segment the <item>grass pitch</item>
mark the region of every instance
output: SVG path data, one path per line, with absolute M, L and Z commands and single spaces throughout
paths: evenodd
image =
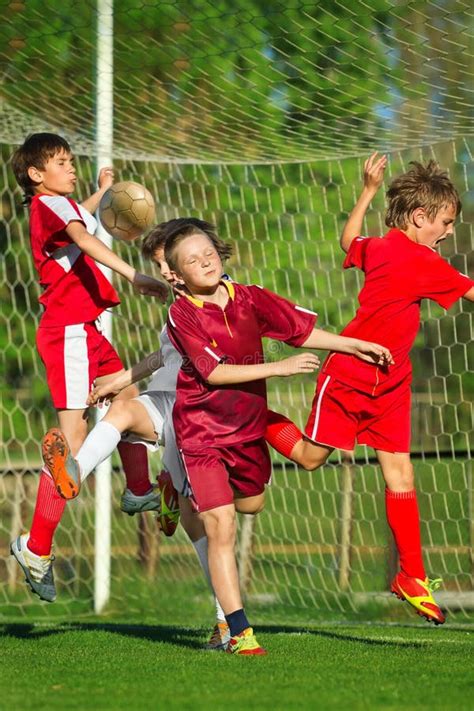
M 460 626 L 433 628 L 421 626 L 354 624 L 321 624 L 310 628 L 263 626 L 257 628 L 259 641 L 270 651 L 266 658 L 244 658 L 201 650 L 209 630 L 193 626 L 92 622 L 46 624 L 15 623 L 2 625 L 2 652 L 0 709 L 5 710 L 20 709 L 27 711 L 82 709 L 112 710 L 159 709 L 349 709 L 421 711 L 472 709 L 474 629 Z

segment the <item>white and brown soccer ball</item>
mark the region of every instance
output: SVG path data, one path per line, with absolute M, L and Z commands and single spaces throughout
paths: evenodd
M 99 214 L 102 225 L 110 235 L 118 239 L 129 242 L 140 236 L 155 223 L 155 207 L 152 195 L 146 188 L 138 183 L 130 181 L 114 183 L 104 194 L 99 204 Z

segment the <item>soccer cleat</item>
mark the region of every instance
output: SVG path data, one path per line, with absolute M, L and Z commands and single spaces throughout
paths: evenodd
M 54 602 L 56 598 L 56 591 L 54 581 L 53 566 L 54 556 L 50 555 L 46 556 L 41 556 L 34 553 L 28 549 L 27 544 L 29 537 L 29 532 L 16 538 L 10 545 L 10 551 L 21 567 L 25 575 L 26 582 L 34 593 L 47 602 Z
M 261 647 L 257 641 L 252 628 L 250 627 L 244 630 L 239 634 L 230 638 L 226 651 L 228 653 L 243 655 L 266 655 L 267 653 L 265 649 Z
M 437 625 L 445 623 L 445 617 L 442 611 L 433 598 L 432 593 L 440 587 L 442 580 L 438 579 L 431 580 L 427 578 L 424 580 L 408 576 L 401 572 L 399 572 L 392 581 L 391 588 L 391 592 L 403 601 L 406 601 L 415 608 L 416 612 L 421 616 Z
M 170 473 L 163 469 L 157 479 L 157 484 L 161 493 L 161 510 L 158 514 L 157 521 L 159 527 L 167 537 L 171 537 L 175 532 L 179 522 L 180 513 L 179 510 L 179 502 L 178 493 L 173 485 Z
M 57 428 L 52 428 L 45 435 L 42 442 L 42 451 L 43 459 L 52 477 L 57 490 L 61 497 L 65 499 L 73 499 L 79 494 L 81 482 L 79 465 L 76 460 L 72 457 L 68 443 L 62 431 Z
M 209 639 L 205 646 L 206 650 L 225 651 L 230 641 L 230 631 L 227 622 L 223 621 L 217 621 Z
M 159 511 L 161 507 L 161 497 L 158 485 L 153 485 L 150 491 L 143 495 L 134 495 L 127 487 L 121 497 L 120 506 L 121 510 L 131 516 L 140 513 L 147 511 Z

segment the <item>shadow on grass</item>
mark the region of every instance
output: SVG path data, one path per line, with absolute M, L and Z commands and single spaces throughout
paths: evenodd
M 67 623 L 49 627 L 43 627 L 30 623 L 14 623 L 0 625 L 0 636 L 9 636 L 30 641 L 69 632 L 107 632 L 124 636 L 198 650 L 203 650 L 207 632 L 203 628 L 172 625 L 146 625 L 119 623 L 92 623 Z M 431 644 L 431 639 L 405 639 L 385 637 L 366 636 L 368 628 L 364 625 L 364 634 L 357 634 L 356 628 L 349 631 L 315 627 L 272 625 L 257 625 L 256 630 L 265 634 L 306 634 L 341 642 L 355 642 L 363 645 L 408 648 L 422 648 Z M 412 630 L 417 628 L 401 624 L 399 625 L 390 625 L 390 630 L 399 630 L 401 634 L 408 627 Z M 466 630 L 449 628 L 450 634 L 465 635 Z M 437 632 L 433 630 L 433 641 L 439 639 Z M 420 631 L 430 633 L 428 628 L 420 627 Z M 379 627 L 377 631 L 373 630 L 374 635 L 381 632 Z
M 21 639 L 33 640 L 70 632 L 89 632 L 93 631 L 108 632 L 138 639 L 145 639 L 153 642 L 166 643 L 181 647 L 186 647 L 197 650 L 203 650 L 205 635 L 204 629 L 175 626 L 159 625 L 140 625 L 113 623 L 70 623 L 49 627 L 40 627 L 34 624 L 23 623 L 13 624 L 5 624 L 0 626 L 0 636 L 9 636 Z

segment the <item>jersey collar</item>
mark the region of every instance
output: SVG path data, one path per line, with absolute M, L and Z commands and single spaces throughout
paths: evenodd
M 220 283 L 224 285 L 228 291 L 229 297 L 232 301 L 235 299 L 235 288 L 233 282 L 225 278 L 226 275 L 223 276 L 225 277 L 220 280 Z M 184 293 L 183 295 L 196 306 L 199 308 L 203 308 L 206 302 L 191 295 Z

